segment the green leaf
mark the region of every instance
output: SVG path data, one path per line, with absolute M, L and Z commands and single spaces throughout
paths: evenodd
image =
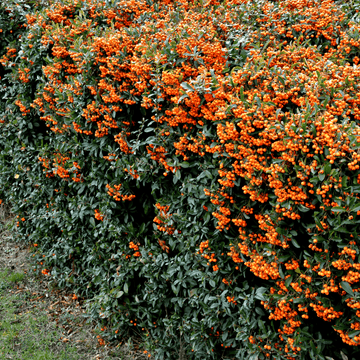
M 305 206 L 301 204 L 299 204 L 299 207 L 298 207 L 301 212 L 307 212 L 311 210 Z
M 291 276 L 285 280 L 285 286 L 288 288 L 293 279 L 293 277 Z
M 343 188 L 347 186 L 347 176 L 344 176 L 342 179 L 341 183 Z
M 90 217 L 90 221 L 91 225 L 93 225 L 94 228 L 96 226 L 95 221 L 96 220 L 92 217 Z
M 190 292 L 190 297 L 194 296 L 195 295 L 196 295 L 198 289 L 194 289 L 190 290 L 189 294 Z
M 310 344 L 312 349 L 316 354 L 317 352 L 317 348 L 316 348 L 314 343 L 311 339 Z
M 282 77 L 278 76 L 278 78 L 282 84 L 284 87 L 285 85 L 285 81 Z
M 320 229 L 324 230 L 323 226 L 322 225 L 317 217 L 314 218 L 314 219 L 316 223 Z
M 341 226 L 337 227 L 333 230 L 339 231 L 337 232 L 349 233 L 349 231 L 345 228 Z
M 348 335 L 350 338 L 353 338 L 359 334 L 360 334 L 360 330 L 356 330 L 349 332 Z
M 345 212 L 346 211 L 343 207 L 337 206 L 339 207 L 333 207 L 331 210 L 331 211 L 336 212 Z
M 340 281 L 340 284 L 343 289 L 344 290 L 350 295 L 354 296 L 353 290 L 352 289 L 349 283 L 347 282 L 342 281 L 341 283 Z
M 187 168 L 191 165 L 187 162 L 183 162 L 179 164 L 182 168 Z
M 222 335 L 222 340 L 223 342 L 227 339 L 228 335 L 228 333 L 229 332 L 225 331 L 224 332 Z
M 209 284 L 213 287 L 217 286 L 216 285 L 215 281 L 211 279 L 210 278 Z
M 318 177 L 320 181 L 323 181 L 325 177 L 325 175 L 326 174 L 322 173 L 321 174 L 320 173 Z
M 286 261 L 290 258 L 290 255 L 286 255 L 279 257 L 278 260 L 281 264 L 282 263 Z
M 264 311 L 259 307 L 256 307 L 255 310 L 256 313 L 262 316 L 265 316 L 266 315 Z
M 291 241 L 293 245 L 297 248 L 300 248 L 300 246 L 294 238 L 291 238 Z
M 283 271 L 281 267 L 281 265 L 279 265 L 279 273 L 281 278 L 284 279 L 285 276 L 284 275 Z
M 331 171 L 331 165 L 330 164 L 326 164 L 325 168 L 324 169 L 325 174 L 328 175 Z
M 244 97 L 243 86 L 241 86 L 240 91 L 240 96 L 243 103 L 244 101 Z
M 352 209 L 350 210 L 356 212 L 360 210 L 360 206 L 358 206 Z
M 116 298 L 120 298 L 124 293 L 123 291 L 119 291 L 116 295 Z
M 171 287 L 173 291 L 175 294 L 176 296 L 178 293 L 178 288 L 173 284 L 172 283 Z
M 180 85 L 185 89 L 191 92 L 194 91 L 194 88 L 187 83 L 186 82 L 182 82 Z
M 260 319 L 258 319 L 258 325 L 260 329 L 265 330 L 264 322 Z
M 128 285 L 126 282 L 124 285 L 124 292 L 127 293 L 128 293 Z
M 210 219 L 210 214 L 211 213 L 207 212 L 204 217 L 204 222 L 207 223 Z
M 265 287 L 261 287 L 256 290 L 255 297 L 256 299 L 265 301 L 266 299 L 263 295 L 268 289 Z

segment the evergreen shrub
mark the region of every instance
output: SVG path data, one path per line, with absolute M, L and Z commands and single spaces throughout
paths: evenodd
M 98 342 L 118 342 L 125 337 L 140 335 L 151 359 L 306 359 L 357 358 L 360 341 L 360 256 L 359 252 L 360 180 L 359 6 L 354 2 L 307 0 L 268 1 L 98 0 L 26 1 L 12 0 L 0 5 L 1 82 L 0 123 L 0 199 L 11 204 L 18 220 L 13 227 L 19 240 L 32 245 L 34 269 L 85 301 L 88 316 L 104 331 Z

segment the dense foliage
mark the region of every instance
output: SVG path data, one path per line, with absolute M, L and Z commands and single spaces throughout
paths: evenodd
M 313 359 L 340 358 L 340 352 L 356 359 L 360 342 L 360 259 L 358 238 L 360 210 L 360 96 L 359 3 L 311 0 L 260 1 L 90 0 L 34 1 L 10 0 L 0 6 L 1 101 L 0 106 L 0 199 L 10 203 L 19 220 L 14 226 L 19 239 L 33 246 L 34 269 L 86 300 L 88 317 L 97 322 L 103 333 L 100 343 L 138 334 L 144 340 L 150 358 L 177 359 L 183 355 L 190 359 Z

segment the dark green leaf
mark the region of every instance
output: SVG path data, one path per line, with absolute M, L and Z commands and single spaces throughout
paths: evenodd
M 281 278 L 284 279 L 285 276 L 284 275 L 281 265 L 279 265 L 279 273 Z
M 336 212 L 345 212 L 346 210 L 342 207 L 333 207 L 331 210 L 331 211 Z
M 348 333 L 348 335 L 350 338 L 354 338 L 356 336 L 360 334 L 360 330 L 354 330 L 356 331 L 352 331 Z
M 255 310 L 256 313 L 262 316 L 265 316 L 266 315 L 264 311 L 259 307 L 256 307 Z
M 285 280 L 285 284 L 286 288 L 288 288 L 293 279 L 293 277 L 291 276 Z
M 297 248 L 300 248 L 300 246 L 294 238 L 292 236 L 291 240 L 292 244 Z
M 347 282 L 342 281 L 341 283 L 340 281 L 340 284 L 344 291 L 345 290 L 348 294 L 353 296 L 354 294 L 352 289 L 349 283 Z
M 331 171 L 331 165 L 330 164 L 326 164 L 325 168 L 324 169 L 325 174 L 328 175 Z

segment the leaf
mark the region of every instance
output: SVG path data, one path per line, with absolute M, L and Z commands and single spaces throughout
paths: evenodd
M 179 99 L 177 103 L 180 104 L 183 99 L 188 98 L 189 98 L 188 93 L 187 95 L 186 93 L 182 95 Z
M 352 331 L 348 333 L 348 336 L 351 338 L 353 338 L 359 334 L 360 334 L 360 330 L 354 330 L 356 331 Z
M 348 358 L 341 350 L 340 352 L 342 359 L 343 360 L 348 360 Z
M 256 313 L 262 316 L 265 316 L 266 315 L 264 311 L 259 307 L 256 307 L 255 310 Z
M 261 53 L 263 53 L 270 43 L 272 41 L 269 39 L 262 48 L 261 51 Z
M 180 166 L 184 168 L 187 168 L 191 165 L 187 162 L 183 162 L 179 164 Z
M 264 323 L 261 319 L 258 319 L 258 325 L 260 329 L 265 330 Z
M 353 207 L 352 211 L 356 212 L 360 210 L 360 206 L 358 206 L 354 208 Z
M 301 204 L 299 204 L 299 210 L 302 212 L 307 212 L 311 210 L 305 206 Z
M 191 92 L 195 91 L 194 90 L 194 88 L 187 83 L 186 82 L 182 82 L 180 85 L 185 89 Z
M 337 227 L 333 230 L 339 231 L 337 232 L 349 233 L 349 231 L 345 228 L 341 226 Z
M 349 283 L 343 281 L 341 282 L 340 283 L 340 284 L 343 289 L 344 290 L 350 295 L 354 296 L 353 290 L 352 289 Z
M 281 264 L 282 263 L 286 261 L 290 258 L 290 255 L 285 255 L 287 256 L 282 256 L 278 258 L 278 260 Z
M 320 229 L 324 230 L 323 226 L 322 225 L 317 217 L 314 218 L 314 219 L 316 223 Z
M 300 246 L 294 238 L 291 238 L 291 241 L 293 245 L 297 248 L 300 248 Z
M 342 179 L 341 183 L 343 188 L 347 186 L 347 176 L 344 176 Z
M 331 210 L 331 211 L 336 212 L 345 212 L 346 211 L 343 207 L 337 206 L 339 207 L 333 207 Z
M 172 283 L 171 287 L 173 291 L 175 294 L 176 296 L 178 293 L 178 288 L 173 284 Z
M 293 279 L 293 277 L 291 276 L 285 280 L 285 284 L 286 288 L 288 288 Z
M 317 350 L 313 341 L 311 339 L 310 344 L 311 346 L 313 351 L 316 353 L 317 353 Z
M 204 217 L 204 223 L 207 223 L 210 219 L 210 214 L 211 213 L 207 212 Z
M 197 289 L 193 289 L 191 290 L 190 291 L 190 297 L 191 297 L 195 295 L 196 295 Z
M 330 164 L 326 164 L 325 168 L 324 169 L 325 174 L 328 175 L 331 171 L 331 165 Z
M 225 331 L 224 332 L 222 335 L 222 340 L 223 342 L 227 339 L 228 335 L 228 333 L 229 332 Z
M 285 81 L 282 77 L 278 76 L 278 78 L 282 84 L 284 87 L 285 85 Z
M 116 295 L 116 298 L 120 298 L 124 293 L 123 291 L 119 291 Z
M 267 290 L 267 288 L 263 287 L 261 287 L 256 290 L 255 297 L 256 299 L 265 301 L 266 299 L 263 295 Z
M 95 221 L 96 220 L 92 217 L 90 217 L 90 221 L 91 225 L 93 225 L 94 228 L 96 226 Z
M 243 86 L 241 86 L 240 91 L 240 96 L 243 103 L 244 101 L 244 97 Z
M 320 181 L 323 181 L 325 177 L 325 174 L 324 173 L 320 173 L 322 174 L 318 174 L 320 175 L 318 176 Z
M 210 278 L 209 284 L 213 287 L 217 286 L 216 285 L 215 281 L 211 279 Z
M 284 275 L 283 271 L 281 267 L 281 265 L 279 265 L 279 273 L 281 278 L 284 279 L 285 276 Z
M 126 282 L 124 285 L 124 292 L 127 293 L 128 293 L 128 285 Z

